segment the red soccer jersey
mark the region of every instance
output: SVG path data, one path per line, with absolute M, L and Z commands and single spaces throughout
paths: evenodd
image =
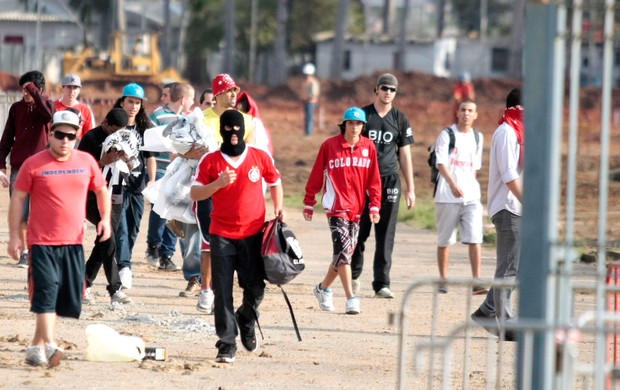
M 84 227 L 87 191 L 97 189 L 106 185 L 100 169 L 96 161 L 90 154 L 77 150 L 72 150 L 70 158 L 66 161 L 58 161 L 48 150 L 44 150 L 27 159 L 22 166 L 15 183 L 15 189 L 30 193 L 30 217 L 28 223 L 27 237 L 28 245 L 74 245 L 83 243 Z
M 373 142 L 365 137 L 361 137 L 354 147 L 348 144 L 343 135 L 338 135 L 328 139 L 322 144 L 306 186 L 306 194 L 304 200 L 305 207 L 312 207 L 316 203 L 315 196 L 323 188 L 322 203 L 328 216 L 336 216 L 358 222 L 364 208 L 366 195 L 369 194 L 371 211 L 378 213 L 381 203 L 381 182 L 378 165 L 376 148 Z
M 211 221 L 209 233 L 231 239 L 241 239 L 249 237 L 259 232 L 265 220 L 265 200 L 262 187 L 263 177 L 268 185 L 277 185 L 280 181 L 280 174 L 274 165 L 271 157 L 263 150 L 248 145 L 237 161 L 233 161 L 230 157 L 218 150 L 204 156 L 200 162 L 194 176 L 194 184 L 205 185 L 215 181 L 226 167 L 235 171 L 237 175 L 235 182 L 217 191 L 212 195 L 213 209 L 211 213 Z

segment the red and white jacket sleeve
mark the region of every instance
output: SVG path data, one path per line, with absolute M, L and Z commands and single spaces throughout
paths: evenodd
M 304 207 L 304 212 L 312 213 L 314 205 L 316 204 L 316 195 L 321 191 L 324 184 L 325 171 L 326 167 L 326 149 L 324 143 L 320 148 L 315 161 L 313 168 L 309 177 L 305 188 Z
M 381 188 L 382 186 L 380 174 L 376 149 L 373 144 L 373 148 L 370 148 L 371 152 L 371 166 L 369 172 L 367 187 L 370 200 L 369 205 L 369 214 L 379 214 L 380 209 L 381 205 L 381 197 L 382 193 Z

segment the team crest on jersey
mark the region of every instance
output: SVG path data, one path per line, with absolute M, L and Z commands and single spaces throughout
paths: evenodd
M 260 170 L 255 166 L 254 166 L 249 170 L 248 175 L 248 177 L 251 182 L 256 182 L 260 180 L 261 178 Z
M 412 137 L 413 135 L 413 133 L 411 127 L 408 127 L 406 130 L 406 137 Z
M 369 150 L 366 148 L 364 148 L 361 152 L 363 157 L 368 157 L 369 155 Z

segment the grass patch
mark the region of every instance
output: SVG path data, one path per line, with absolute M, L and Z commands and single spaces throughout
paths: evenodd
M 432 197 L 417 197 L 415 207 L 408 210 L 403 196 L 402 198 L 399 210 L 398 221 L 414 227 L 436 231 L 434 200 Z

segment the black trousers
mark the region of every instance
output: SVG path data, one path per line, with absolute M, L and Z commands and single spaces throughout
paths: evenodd
M 112 232 L 111 237 L 107 240 L 101 241 L 99 236 L 96 238 L 94 246 L 86 263 L 86 271 L 85 278 L 87 287 L 91 287 L 102 265 L 108 282 L 107 291 L 111 296 L 119 290 L 122 284 L 119 276 L 117 263 L 115 258 L 116 246 L 115 233 L 120 223 L 120 218 L 122 210 L 122 204 L 113 204 L 111 212 L 111 222 Z M 94 194 L 89 193 L 87 204 L 87 219 L 96 227 L 101 219 Z
M 236 345 L 235 338 L 237 334 L 237 325 L 234 314 L 233 289 L 235 271 L 236 271 L 239 285 L 243 290 L 242 305 L 237 309 L 245 327 L 252 328 L 259 315 L 259 306 L 263 299 L 265 287 L 264 278 L 264 267 L 260 251 L 262 239 L 262 233 L 257 234 L 243 239 L 231 239 L 215 235 L 210 235 L 211 241 L 212 282 L 214 294 L 214 316 L 216 332 L 219 339 L 218 343 L 223 344 Z
M 372 285 L 375 292 L 385 287 L 390 287 L 390 272 L 392 264 L 392 256 L 394 245 L 397 220 L 401 194 L 401 184 L 399 174 L 382 176 L 382 199 L 379 223 L 375 225 L 375 250 L 373 266 L 373 280 Z M 357 279 L 362 275 L 364 260 L 365 242 L 369 238 L 372 225 L 369 216 L 369 204 L 367 199 L 364 211 L 361 218 L 357 245 L 353 254 L 351 266 L 353 279 Z

